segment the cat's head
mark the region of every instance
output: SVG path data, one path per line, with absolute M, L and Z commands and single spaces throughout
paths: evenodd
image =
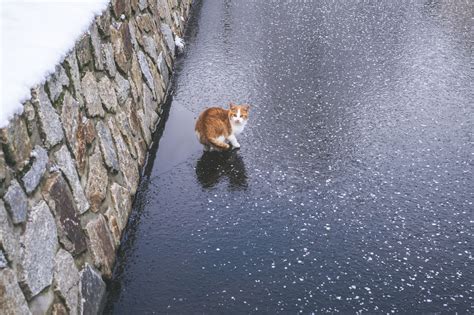
M 234 123 L 237 124 L 242 124 L 247 122 L 248 118 L 250 105 L 246 104 L 238 105 L 231 102 L 229 105 L 229 120 Z

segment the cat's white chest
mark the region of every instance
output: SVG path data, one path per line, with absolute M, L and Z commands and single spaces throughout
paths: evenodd
M 246 124 L 246 122 L 239 124 L 231 123 L 232 129 L 232 133 L 235 135 L 237 135 L 243 132 L 244 128 Z

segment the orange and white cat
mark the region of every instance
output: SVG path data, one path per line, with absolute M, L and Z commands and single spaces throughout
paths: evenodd
M 237 105 L 231 102 L 229 109 L 225 109 L 216 107 L 209 108 L 202 112 L 198 118 L 196 123 L 195 130 L 198 139 L 201 144 L 203 144 L 205 151 L 214 150 L 221 151 L 230 149 L 229 142 L 233 148 L 240 148 L 240 145 L 235 136 L 242 132 L 248 121 L 249 109 L 250 106 L 246 104 L 242 105 Z

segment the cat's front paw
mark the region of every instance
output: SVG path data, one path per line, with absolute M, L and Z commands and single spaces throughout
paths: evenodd
M 237 142 L 233 144 L 232 143 L 233 148 L 237 148 L 236 149 L 240 148 L 240 144 Z

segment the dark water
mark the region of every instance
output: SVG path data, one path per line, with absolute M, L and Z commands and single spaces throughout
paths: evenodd
M 178 61 L 170 112 L 162 136 L 150 155 L 118 261 L 106 312 L 119 314 L 156 313 L 309 313 L 313 312 L 374 313 L 474 313 L 473 209 L 474 195 L 473 166 L 474 151 L 473 40 L 473 1 L 354 1 L 348 4 L 337 1 L 217 1 L 207 0 L 195 3 L 195 11 L 188 28 L 186 53 Z M 193 134 L 194 119 L 205 106 L 226 104 L 230 101 L 251 103 L 250 123 L 239 138 L 242 149 L 226 154 L 203 154 Z

